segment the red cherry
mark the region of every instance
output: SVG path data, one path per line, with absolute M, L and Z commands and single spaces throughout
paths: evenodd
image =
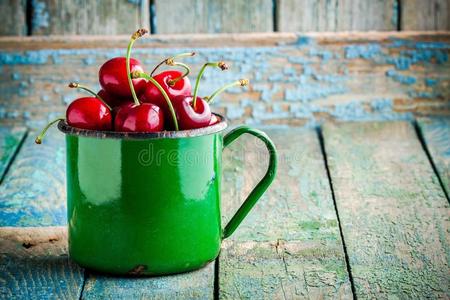
M 105 89 L 101 89 L 97 94 L 99 97 L 103 99 L 105 103 L 109 105 L 112 109 L 121 105 L 133 101 L 128 98 L 119 97 L 112 95 L 104 90 Z
M 119 108 L 115 117 L 114 125 L 115 131 L 128 132 L 156 132 L 164 130 L 164 116 L 162 110 L 157 106 L 153 104 L 148 103 L 144 103 L 137 105 L 133 103 L 123 105 Z
M 170 80 L 176 79 L 183 75 L 183 73 L 174 69 L 169 71 L 164 71 L 152 77 L 161 85 L 161 86 L 168 95 L 171 100 L 179 96 L 183 96 L 185 97 L 191 95 L 191 84 L 189 78 L 185 77 L 181 79 L 171 86 Z M 167 120 L 171 119 L 170 111 L 168 107 L 167 102 L 162 94 L 154 84 L 150 82 L 147 82 L 146 87 L 143 93 L 140 98 L 141 102 L 152 103 L 158 106 L 162 109 Z
M 184 130 L 189 129 L 199 128 L 208 126 L 210 122 L 212 114 L 209 105 L 206 101 L 199 97 L 197 97 L 195 111 L 192 105 L 192 96 L 187 97 L 183 96 L 177 96 L 172 102 L 177 115 L 178 122 L 179 128 Z
M 69 105 L 66 111 L 66 117 L 67 123 L 71 126 L 78 128 L 94 130 L 112 130 L 112 115 L 110 109 L 101 101 L 97 98 L 93 97 L 84 97 L 75 100 Z
M 101 67 L 99 71 L 99 81 L 101 86 L 104 90 L 110 94 L 118 97 L 127 98 L 131 98 L 132 96 L 130 88 L 128 81 L 126 67 L 126 57 L 116 57 L 105 62 Z M 146 80 L 138 78 L 140 79 L 133 79 L 133 85 L 137 94 L 141 94 L 144 91 Z M 133 58 L 130 58 L 130 62 L 131 72 L 135 71 L 144 72 L 139 61 Z

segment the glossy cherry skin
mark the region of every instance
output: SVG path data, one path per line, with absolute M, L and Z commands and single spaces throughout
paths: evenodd
M 177 115 L 179 129 L 184 130 L 204 127 L 209 126 L 212 114 L 209 105 L 206 101 L 199 97 L 197 97 L 196 106 L 195 111 L 192 105 L 192 96 L 187 97 L 183 96 L 177 96 L 172 102 Z
M 123 98 L 131 98 L 132 96 L 128 81 L 126 69 L 126 57 L 117 57 L 109 60 L 102 65 L 99 71 L 99 81 L 102 88 L 111 95 Z M 146 83 L 145 79 L 139 78 L 132 80 L 135 91 L 138 96 L 144 91 Z M 144 72 L 139 61 L 131 57 L 130 64 L 131 72 L 135 71 Z
M 66 111 L 66 117 L 67 123 L 71 126 L 78 128 L 94 130 L 103 130 L 105 131 L 112 130 L 112 114 L 109 108 L 103 103 L 98 99 L 94 97 L 85 97 L 74 100 L 69 106 Z
M 96 94 L 99 95 L 113 110 L 114 108 L 127 103 L 132 102 L 132 98 L 127 98 L 119 97 L 112 95 L 104 90 L 105 89 L 102 89 Z
M 137 105 L 133 103 L 123 105 L 119 108 L 115 117 L 114 123 L 114 127 L 115 131 L 126 132 L 156 132 L 164 130 L 164 116 L 162 110 L 157 106 L 153 104 L 148 103 L 144 103 L 140 105 Z
M 173 86 L 169 85 L 169 80 L 179 78 L 183 73 L 179 71 L 175 70 L 170 70 L 168 71 L 164 71 L 152 77 L 161 85 L 161 87 L 165 90 L 172 102 L 173 102 L 173 99 L 179 96 L 191 96 L 191 84 L 189 78 L 185 77 L 174 84 Z M 143 93 L 140 98 L 141 101 L 147 103 L 152 103 L 158 106 L 162 109 L 167 120 L 172 118 L 171 114 L 166 101 L 162 94 L 154 84 L 150 82 L 147 82 L 146 87 Z

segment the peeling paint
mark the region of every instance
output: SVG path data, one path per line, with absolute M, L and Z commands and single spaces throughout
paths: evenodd
M 342 94 L 346 92 L 347 88 L 341 85 L 335 85 L 325 86 L 313 83 L 309 84 L 302 84 L 297 87 L 293 89 L 285 89 L 285 101 L 291 101 L 295 102 L 296 101 L 307 102 L 315 99 L 324 98 L 331 95 Z
M 438 82 L 438 80 L 437 79 L 427 78 L 426 77 L 425 82 L 426 86 L 430 87 L 435 86 Z
M 394 80 L 403 84 L 410 85 L 414 84 L 417 81 L 415 77 L 403 75 L 399 73 L 394 70 L 389 70 L 386 72 L 386 76 L 391 78 Z
M 350 45 L 345 47 L 345 58 L 350 59 L 358 58 L 369 59 L 373 58 L 377 55 L 381 54 L 381 47 L 379 44 L 371 43 L 372 44 L 354 45 Z
M 42 1 L 35 0 L 31 0 L 31 4 L 33 16 L 32 21 L 32 27 L 35 28 L 45 28 L 49 27 L 49 14 L 47 10 L 46 9 L 46 3 Z
M 322 120 L 330 117 L 347 120 L 402 119 L 405 115 L 394 110 L 391 99 L 381 98 L 387 94 L 379 85 L 391 81 L 399 82 L 398 91 L 413 103 L 416 98 L 436 99 L 440 104 L 448 95 L 445 88 L 449 79 L 444 75 L 448 62 L 448 43 L 419 43 L 409 40 L 393 40 L 387 44 L 381 43 L 360 43 L 331 46 L 318 44 L 311 38 L 299 44 L 280 47 L 232 48 L 215 48 L 195 49 L 199 54 L 185 62 L 189 64 L 195 62 L 192 74 L 193 78 L 203 61 L 223 59 L 229 62 L 232 70 L 224 72 L 212 69 L 206 71 L 200 89 L 201 95 L 207 95 L 223 84 L 242 78 L 250 78 L 251 84 L 247 90 L 239 87 L 231 89 L 216 103 L 219 110 L 237 122 L 260 124 L 267 120 L 281 119 L 287 125 L 294 118 L 304 119 L 301 124 L 311 126 L 319 124 Z M 41 104 L 46 111 L 61 110 L 62 104 L 70 103 L 79 94 L 67 94 L 65 87 L 67 79 L 57 64 L 69 62 L 75 67 L 68 80 L 83 79 L 90 86 L 99 86 L 93 66 L 107 58 L 123 56 L 124 49 L 60 49 L 56 50 L 42 49 L 44 50 L 15 52 L 0 51 L 0 67 L 9 66 L 3 69 L 6 75 L 13 79 L 9 87 L 2 87 L 6 96 L 15 102 L 0 101 L 0 111 L 2 116 L 24 118 L 23 113 L 18 107 L 25 100 L 17 97 L 29 97 L 35 99 L 35 104 Z M 162 57 L 166 57 L 178 52 L 184 52 L 192 49 L 137 48 L 134 52 L 135 57 L 146 63 L 147 70 Z M 58 72 L 54 74 L 32 74 L 27 71 L 29 65 L 54 65 Z M 36 110 L 30 106 L 30 119 L 26 124 L 30 124 L 37 115 Z M 93 73 L 86 78 L 79 70 L 85 68 Z M 380 99 L 369 97 L 368 93 L 379 92 Z M 372 75 L 369 70 L 377 67 L 373 74 L 374 86 L 370 86 Z M 365 95 L 364 101 L 357 98 L 355 94 Z M 19 80 L 23 80 L 22 87 L 18 92 Z M 348 98 L 356 100 L 349 104 Z M 442 64 L 438 68 L 434 68 L 437 64 Z M 235 97 L 243 98 L 231 101 Z M 429 73 L 432 68 L 436 73 Z M 397 47 L 401 49 L 388 50 Z
M 15 72 L 14 74 L 13 72 L 11 76 L 13 80 L 20 80 L 22 77 L 20 73 Z
M 410 97 L 415 98 L 419 98 L 432 99 L 436 97 L 436 94 L 432 93 L 433 92 L 421 91 L 417 91 L 413 90 L 415 91 L 409 91 L 408 94 Z

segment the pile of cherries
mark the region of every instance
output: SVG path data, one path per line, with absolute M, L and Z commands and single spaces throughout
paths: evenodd
M 117 57 L 104 62 L 99 71 L 99 81 L 102 89 L 97 93 L 78 83 L 70 83 L 68 87 L 83 89 L 94 96 L 75 99 L 68 107 L 66 111 L 66 118 L 59 118 L 49 123 L 36 139 L 36 143 L 40 144 L 48 128 L 60 120 L 65 120 L 70 126 L 82 129 L 102 131 L 133 132 L 157 132 L 167 130 L 185 130 L 211 126 L 220 121 L 211 110 L 209 105 L 214 98 L 226 89 L 236 85 L 244 86 L 248 84 L 248 79 L 241 79 L 223 86 L 207 97 L 198 97 L 199 81 L 207 67 L 217 67 L 224 71 L 229 67 L 223 62 L 209 62 L 204 64 L 197 77 L 193 93 L 188 75 L 191 71 L 188 65 L 174 60 L 179 58 L 192 56 L 196 53 L 182 53 L 164 60 L 156 66 L 150 74 L 145 73 L 140 62 L 131 57 L 131 50 L 134 42 L 148 32 L 146 29 L 139 29 L 131 37 L 127 50 L 126 57 Z M 167 70 L 154 75 L 157 69 L 164 64 L 168 66 L 180 67 L 184 69 L 184 73 L 178 70 Z

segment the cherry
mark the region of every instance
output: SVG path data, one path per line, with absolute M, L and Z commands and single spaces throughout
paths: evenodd
M 101 101 L 97 98 L 93 97 L 84 97 L 74 100 L 68 107 L 66 113 L 66 120 L 69 125 L 78 128 L 93 130 L 105 130 L 107 131 L 112 129 L 112 114 L 109 108 Z
M 176 112 L 179 126 L 179 128 L 184 130 L 189 129 L 199 128 L 208 126 L 210 122 L 212 114 L 208 103 L 204 100 L 199 97 L 197 99 L 195 109 L 193 106 L 193 99 L 191 96 L 187 97 L 183 96 L 178 96 L 173 100 L 173 104 Z
M 115 117 L 114 125 L 115 131 L 130 132 L 153 132 L 162 131 L 164 128 L 164 116 L 162 110 L 157 106 L 153 104 L 149 103 L 144 103 L 137 105 L 133 103 L 123 105 L 119 108 Z
M 128 99 L 130 98 L 125 98 L 119 97 L 112 95 L 104 90 L 105 89 L 101 89 L 97 94 L 99 96 L 103 99 L 105 103 L 109 105 L 112 109 L 126 103 L 132 102 L 133 101 Z
M 166 59 L 159 63 L 154 69 L 150 75 L 159 83 L 168 95 L 171 100 L 178 96 L 191 96 L 191 84 L 189 79 L 187 76 L 190 72 L 190 68 L 186 65 L 182 63 L 173 61 L 176 58 L 195 55 L 196 52 L 182 53 Z M 152 103 L 160 106 L 163 110 L 167 119 L 170 120 L 170 112 L 166 101 L 164 97 L 157 87 L 152 82 L 147 82 L 146 88 L 140 98 L 142 102 Z M 180 66 L 186 69 L 184 74 L 179 71 L 175 70 L 164 71 L 154 76 L 153 73 L 164 63 L 170 66 Z
M 143 30 L 139 30 L 132 35 L 127 51 L 126 60 L 127 77 L 129 86 L 134 103 L 124 105 L 120 106 L 115 117 L 114 126 L 116 131 L 137 132 L 154 132 L 164 130 L 164 115 L 160 108 L 154 104 L 146 103 L 141 104 L 138 99 L 136 94 L 131 76 L 130 60 L 131 50 L 133 44 L 135 40 L 142 36 L 146 32 Z M 163 90 L 163 94 L 167 97 L 167 95 Z M 157 82 L 157 86 L 162 89 Z M 139 72 L 138 70 L 133 72 Z
M 110 94 L 120 98 L 128 98 L 132 96 L 130 88 L 127 81 L 126 61 L 126 57 L 116 57 L 109 60 L 102 65 L 99 71 L 99 81 L 102 88 L 103 89 Z M 133 81 L 134 87 L 138 94 L 141 94 L 145 88 L 145 80 L 141 79 L 137 79 Z M 143 70 L 139 61 L 131 57 L 130 62 L 130 69 L 133 71 L 138 71 L 142 72 Z
M 132 72 L 131 75 L 132 78 L 144 78 L 153 84 L 159 91 L 162 94 L 169 112 L 170 112 L 170 116 L 168 120 L 171 120 L 173 126 L 175 130 L 179 130 L 178 123 L 176 115 L 172 102 L 164 89 L 155 79 L 148 74 L 141 72 Z
M 193 97 L 188 97 L 178 96 L 172 101 L 178 118 L 180 129 L 191 129 L 209 126 L 219 122 L 219 119 L 213 114 L 211 112 L 209 104 L 218 95 L 228 88 L 239 85 L 241 86 L 245 86 L 249 83 L 248 79 L 240 79 L 240 80 L 227 84 L 214 92 L 211 96 L 203 98 L 197 97 L 195 102 Z
M 112 118 L 111 107 L 107 104 L 105 102 L 103 98 L 85 86 L 73 82 L 68 85 L 71 88 L 77 88 L 82 89 L 92 94 L 95 97 L 85 97 L 74 100 L 68 107 L 66 111 L 66 120 L 69 125 L 78 128 L 96 130 L 112 130 Z
M 180 71 L 174 70 L 164 71 L 160 73 L 153 77 L 155 81 L 157 81 L 168 95 L 171 100 L 178 96 L 186 96 L 191 95 L 191 84 L 189 78 L 185 77 L 178 81 L 172 85 L 170 83 L 174 78 L 178 78 L 183 75 Z M 159 106 L 163 109 L 165 115 L 169 120 L 170 116 L 170 111 L 168 107 L 167 103 L 164 97 L 157 87 L 153 83 L 149 81 L 147 84 L 146 88 L 140 98 L 142 102 L 155 104 Z
M 136 89 L 140 95 L 145 87 L 145 80 L 139 79 L 132 81 L 128 75 L 133 71 L 143 72 L 143 70 L 139 61 L 133 58 L 130 58 L 131 49 L 136 39 L 137 39 L 149 32 L 145 29 L 138 29 L 132 36 L 127 48 L 127 57 L 117 57 L 109 60 L 102 65 L 99 71 L 99 81 L 102 88 L 112 95 L 125 98 L 129 98 L 131 96 L 136 97 Z
M 228 69 L 228 65 L 223 62 L 224 61 L 220 61 L 218 62 L 209 62 L 204 64 L 200 70 L 198 75 L 196 79 L 196 83 L 194 88 L 193 99 L 193 105 L 194 109 L 196 106 L 196 102 L 198 98 L 197 95 L 199 87 L 199 83 L 202 76 L 207 67 L 219 67 L 222 71 Z
M 50 122 L 41 132 L 35 140 L 36 144 L 41 144 L 43 138 L 50 127 L 57 122 L 64 119 L 69 125 L 77 128 L 93 130 L 112 130 L 112 115 L 110 106 L 104 102 L 102 98 L 86 87 L 77 83 L 70 83 L 69 88 L 79 88 L 87 91 L 96 97 L 85 97 L 74 100 L 68 107 L 66 111 L 66 119 L 62 118 L 59 118 Z

